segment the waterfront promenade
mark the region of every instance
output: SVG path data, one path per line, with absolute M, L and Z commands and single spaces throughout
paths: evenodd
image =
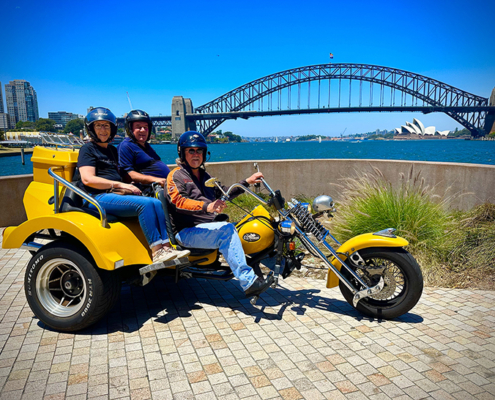
M 121 300 L 107 318 L 89 330 L 75 334 L 58 333 L 45 328 L 33 315 L 26 302 L 23 286 L 24 271 L 30 255 L 26 250 L 0 250 L 0 399 L 214 399 L 376 399 L 495 399 L 495 291 L 475 291 L 433 288 L 426 288 L 422 298 L 412 312 L 394 321 L 371 320 L 360 315 L 345 302 L 338 289 L 326 290 L 324 280 L 290 277 L 276 290 L 269 289 L 254 308 L 244 297 L 236 282 L 225 283 L 201 280 L 186 280 L 175 286 L 170 278 L 157 277 L 145 288 L 123 286 Z

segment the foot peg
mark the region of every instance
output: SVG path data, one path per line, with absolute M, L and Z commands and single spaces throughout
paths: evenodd
M 143 275 L 149 272 L 155 271 L 176 266 L 181 266 L 189 263 L 188 257 L 181 257 L 183 258 L 178 258 L 164 262 L 160 262 L 151 264 L 143 267 L 139 269 L 140 274 Z

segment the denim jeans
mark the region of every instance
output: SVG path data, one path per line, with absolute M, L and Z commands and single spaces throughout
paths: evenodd
M 209 223 L 198 224 L 194 227 L 183 229 L 175 236 L 179 243 L 186 247 L 208 249 L 219 249 L 228 263 L 235 277 L 239 280 L 241 288 L 244 290 L 248 289 L 256 279 L 256 275 L 250 266 L 247 265 L 244 251 L 238 234 L 233 224 L 225 222 L 213 222 Z
M 169 242 L 165 222 L 165 217 L 161 203 L 158 199 L 149 197 L 130 195 L 120 195 L 109 193 L 103 193 L 94 196 L 107 213 L 119 217 L 138 217 L 139 222 L 147 241 L 151 248 L 157 245 Z M 87 207 L 96 210 L 95 206 L 85 201 Z

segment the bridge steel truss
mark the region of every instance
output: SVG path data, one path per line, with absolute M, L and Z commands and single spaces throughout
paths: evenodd
M 469 130 L 475 136 L 484 135 L 484 122 L 488 111 L 494 107 L 488 107 L 488 99 L 481 97 L 428 77 L 403 70 L 381 66 L 362 64 L 334 63 L 296 68 L 272 74 L 245 84 L 195 109 L 193 114 L 186 117 L 196 119 L 200 130 L 204 135 L 208 135 L 228 118 L 248 118 L 254 116 L 333 112 L 368 111 L 399 111 L 444 112 Z M 348 96 L 349 106 L 341 106 L 341 80 L 348 80 L 349 90 Z M 359 99 L 359 107 L 351 107 L 352 89 L 352 81 L 359 81 L 358 95 Z M 331 107 L 331 80 L 338 80 L 337 107 Z M 310 108 L 311 96 L 311 83 L 317 81 L 317 108 Z M 323 106 L 321 81 L 328 81 L 328 107 Z M 301 108 L 301 100 L 302 86 L 307 82 L 308 100 L 308 108 Z M 369 91 L 363 92 L 363 82 L 370 82 Z M 258 111 L 248 110 L 258 101 Z M 390 97 L 390 106 L 384 106 L 385 97 Z M 373 93 L 374 85 L 379 85 L 379 94 Z M 369 97 L 369 104 L 364 106 L 362 100 Z M 283 90 L 287 91 L 286 98 L 282 99 Z M 378 97 L 379 106 L 372 103 Z M 297 98 L 297 108 L 291 106 Z M 423 103 L 418 107 L 418 100 Z M 286 109 L 281 109 L 284 102 Z M 316 94 L 313 88 L 313 99 Z M 292 91 L 295 86 L 297 93 Z M 275 93 L 275 105 L 273 99 Z

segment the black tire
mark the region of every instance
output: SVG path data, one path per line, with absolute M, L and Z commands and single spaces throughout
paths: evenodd
M 26 295 L 30 308 L 39 320 L 50 327 L 58 331 L 69 332 L 78 331 L 88 327 L 104 317 L 107 312 L 114 306 L 120 295 L 121 281 L 119 272 L 102 270 L 98 268 L 89 253 L 84 249 L 75 245 L 56 241 L 49 244 L 38 251 L 31 259 L 26 269 L 24 286 Z
M 361 313 L 370 317 L 382 319 L 391 319 L 396 318 L 408 312 L 416 305 L 420 298 L 423 290 L 423 277 L 420 267 L 412 255 L 402 248 L 368 248 L 358 251 L 367 266 L 374 266 L 387 265 L 384 275 L 386 274 L 385 285 L 382 291 L 373 297 L 368 297 L 359 301 L 356 308 Z M 340 280 L 339 287 L 348 304 L 353 305 L 353 294 Z M 362 288 L 343 266 L 341 272 L 358 290 Z M 373 286 L 379 282 L 380 275 L 375 275 L 371 277 L 364 276 L 363 279 L 366 284 Z M 352 266 L 351 262 L 346 262 L 347 265 Z

